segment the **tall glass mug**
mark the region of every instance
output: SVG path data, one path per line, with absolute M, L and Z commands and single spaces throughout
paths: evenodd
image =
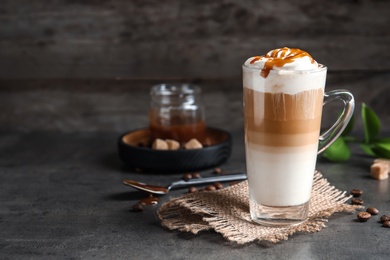
M 243 87 L 245 127 L 246 161 L 249 187 L 250 203 L 250 212 L 253 221 L 268 226 L 282 226 L 298 224 L 305 220 L 308 215 L 308 208 L 316 162 L 317 154 L 325 150 L 342 132 L 353 114 L 354 106 L 354 97 L 348 90 L 336 90 L 324 93 L 327 70 L 326 66 L 319 64 L 318 68 L 309 70 L 270 70 L 265 78 L 261 69 L 248 66 L 243 64 Z M 320 135 L 320 128 L 323 105 L 332 100 L 341 100 L 344 104 L 344 110 L 334 125 L 322 135 Z

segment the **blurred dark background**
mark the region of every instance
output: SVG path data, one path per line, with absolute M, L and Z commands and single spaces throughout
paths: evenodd
M 236 77 L 240 76 L 240 66 L 246 58 L 255 55 L 261 55 L 271 49 L 285 46 L 302 48 L 312 54 L 315 59 L 328 66 L 331 71 L 362 70 L 372 70 L 379 71 L 390 70 L 390 2 L 385 0 L 332 0 L 328 1 L 312 0 L 295 0 L 291 1 L 269 0 L 212 1 L 192 0 L 186 1 L 176 0 L 158 1 L 138 0 L 134 1 L 118 0 L 48 0 L 44 1 L 16 0 L 1 1 L 0 14 L 0 78 L 174 78 L 178 77 L 201 78 L 213 78 Z
M 271 49 L 284 46 L 301 48 L 309 52 L 315 59 L 329 67 L 328 88 L 348 88 L 355 94 L 358 104 L 365 102 L 372 106 L 386 119 L 389 113 L 388 105 L 390 101 L 390 0 L 294 0 L 290 1 L 272 0 L 183 1 L 177 0 L 158 1 L 140 0 L 133 1 L 117 0 L 51 0 L 41 1 L 19 0 L 6 0 L 0 2 L 0 129 L 25 131 L 44 130 L 77 131 L 112 130 L 119 131 L 146 125 L 147 121 L 148 91 L 152 84 L 168 81 L 196 82 L 203 87 L 209 111 L 208 118 L 216 125 L 229 127 L 231 118 L 212 113 L 215 108 L 233 103 L 232 113 L 240 113 L 241 73 L 241 64 L 250 56 L 263 54 Z

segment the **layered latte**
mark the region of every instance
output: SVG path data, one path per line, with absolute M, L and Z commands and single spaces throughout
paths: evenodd
M 282 48 L 273 50 L 263 56 L 250 57 L 243 66 L 244 111 L 245 117 L 245 133 L 247 168 L 251 200 L 261 205 L 283 207 L 301 205 L 309 201 L 316 161 L 326 76 L 326 67 L 319 64 L 306 52 L 298 49 Z

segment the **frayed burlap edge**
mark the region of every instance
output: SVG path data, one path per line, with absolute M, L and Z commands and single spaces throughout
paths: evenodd
M 207 230 L 214 230 L 220 234 L 229 241 L 239 244 L 244 244 L 256 241 L 267 241 L 275 243 L 283 240 L 287 240 L 289 236 L 297 232 L 317 232 L 324 228 L 329 217 L 336 212 L 353 212 L 362 206 L 350 205 L 345 203 L 351 196 L 346 196 L 346 192 L 340 191 L 333 186 L 323 177 L 321 173 L 316 172 L 314 178 L 312 193 L 309 209 L 309 215 L 308 220 L 296 226 L 288 227 L 267 227 L 259 225 L 251 221 L 249 209 L 248 183 L 245 181 L 233 186 L 217 191 L 186 194 L 178 198 L 175 198 L 162 205 L 157 214 L 161 221 L 161 225 L 171 230 L 177 230 L 185 232 L 190 232 L 194 234 Z

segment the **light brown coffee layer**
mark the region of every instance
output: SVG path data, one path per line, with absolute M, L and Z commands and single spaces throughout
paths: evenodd
M 299 134 L 276 134 L 260 132 L 254 132 L 246 129 L 245 137 L 245 141 L 248 143 L 254 144 L 271 147 L 302 147 L 303 150 L 298 150 L 301 151 L 305 150 L 308 145 L 313 144 L 318 144 L 319 132 L 315 131 L 307 133 Z
M 259 145 L 276 146 L 297 146 L 311 144 L 318 141 L 318 136 L 320 127 L 323 101 L 323 88 L 305 91 L 293 95 L 281 93 L 266 93 L 257 91 L 244 87 L 245 132 L 246 134 L 246 141 Z

